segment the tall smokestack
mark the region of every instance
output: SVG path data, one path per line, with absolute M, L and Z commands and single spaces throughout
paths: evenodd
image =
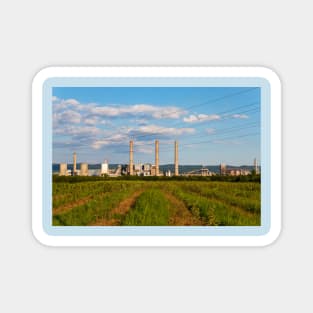
M 73 176 L 75 176 L 77 172 L 77 166 L 76 168 L 77 162 L 77 156 L 75 151 L 73 154 Z
M 254 164 L 255 174 L 259 174 L 258 163 L 257 164 L 257 160 L 255 157 L 254 162 Z
M 129 159 L 129 174 L 132 175 L 133 175 L 133 140 L 131 140 L 130 143 Z
M 174 160 L 175 172 L 175 176 L 178 176 L 179 175 L 178 164 L 178 141 L 175 141 L 175 145 Z
M 155 140 L 155 175 L 158 176 L 159 174 L 159 141 L 157 140 Z

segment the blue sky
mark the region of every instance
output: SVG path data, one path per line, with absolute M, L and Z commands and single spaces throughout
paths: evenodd
M 72 162 L 72 152 L 77 152 L 77 162 L 99 163 L 106 159 L 111 163 L 128 164 L 129 157 L 128 152 L 130 139 L 134 139 L 134 161 L 143 163 L 147 162 L 154 163 L 154 140 L 158 139 L 160 143 L 160 164 L 173 163 L 174 141 L 179 140 L 179 164 L 191 164 L 214 165 L 225 163 L 233 165 L 251 165 L 255 157 L 260 161 L 260 89 L 251 87 L 229 87 L 225 88 L 209 87 L 72 87 L 53 88 L 53 163 Z

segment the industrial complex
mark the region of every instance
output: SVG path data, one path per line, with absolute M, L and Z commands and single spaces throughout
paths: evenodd
M 133 140 L 130 140 L 129 145 L 129 163 L 125 165 L 119 165 L 114 169 L 109 169 L 109 164 L 107 160 L 102 163 L 98 169 L 88 169 L 88 163 L 80 163 L 80 170 L 77 166 L 77 155 L 75 151 L 73 154 L 73 167 L 69 170 L 67 163 L 60 163 L 58 175 L 63 176 L 105 176 L 116 177 L 124 175 L 137 176 L 210 176 L 217 175 L 217 173 L 211 171 L 207 168 L 203 168 L 183 173 L 179 173 L 178 145 L 178 141 L 174 141 L 174 170 L 172 173 L 169 169 L 165 171 L 160 172 L 159 155 L 159 140 L 155 140 L 155 164 L 145 163 L 134 163 L 134 144 Z M 250 175 L 252 171 L 245 169 L 239 169 L 227 168 L 227 164 L 220 164 L 220 169 L 219 174 L 224 176 L 227 175 L 233 176 Z M 254 159 L 254 172 L 258 174 L 260 173 L 258 164 L 256 159 Z

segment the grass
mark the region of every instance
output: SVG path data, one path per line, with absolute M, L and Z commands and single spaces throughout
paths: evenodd
M 129 185 L 118 183 L 114 183 L 107 186 L 105 185 L 99 188 L 98 183 L 93 184 L 89 183 L 86 186 L 85 183 L 79 183 L 73 191 L 74 196 L 66 196 L 66 203 L 68 206 L 65 212 L 53 215 L 53 226 L 66 226 L 70 225 L 75 226 L 85 226 L 96 222 L 98 218 L 106 219 L 110 218 L 110 214 L 111 210 L 138 188 L 142 185 L 142 183 Z M 82 198 L 89 194 L 90 200 L 82 205 L 71 202 L 74 198 L 77 202 L 79 191 L 82 191 Z M 59 209 L 59 206 L 54 207 Z
M 122 221 L 121 225 L 132 225 L 141 226 L 145 225 L 150 226 L 161 226 L 168 225 L 170 216 L 169 211 L 169 204 L 168 200 L 164 197 L 163 193 L 159 190 L 150 189 L 150 190 L 143 192 L 138 198 L 134 206 L 131 210 L 125 217 Z
M 91 225 L 99 220 L 106 220 L 115 219 L 119 225 L 169 225 L 169 220 L 183 223 L 182 219 L 192 218 L 196 225 L 221 226 L 255 226 L 261 224 L 261 201 L 260 182 L 233 182 L 199 181 L 126 181 L 119 180 L 115 181 L 88 181 L 66 182 L 53 182 L 53 225 Z M 182 203 L 190 213 L 175 218 L 175 203 Z M 120 214 L 114 213 L 121 202 L 133 197 L 134 201 Z M 134 193 L 139 190 L 144 190 L 141 194 L 134 197 Z M 169 202 L 169 194 L 173 196 Z

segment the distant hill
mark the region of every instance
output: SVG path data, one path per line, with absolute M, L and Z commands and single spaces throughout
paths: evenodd
M 220 166 L 218 165 L 179 165 L 179 173 L 181 174 L 191 172 L 189 171 L 199 170 L 202 168 L 208 168 L 210 172 L 219 173 L 220 171 Z M 227 169 L 235 169 L 250 170 L 250 171 L 254 169 L 254 165 L 245 165 L 239 166 L 227 165 Z M 174 173 L 174 164 L 164 164 L 159 166 L 161 172 L 169 170 Z M 99 169 L 101 168 L 101 164 L 88 164 L 88 168 L 91 169 Z M 59 164 L 53 164 L 52 167 L 52 171 L 55 172 L 59 172 Z M 109 169 L 116 169 L 119 164 L 109 164 Z M 67 168 L 71 170 L 73 169 L 73 164 L 67 164 Z M 80 163 L 77 164 L 77 169 L 80 169 Z

